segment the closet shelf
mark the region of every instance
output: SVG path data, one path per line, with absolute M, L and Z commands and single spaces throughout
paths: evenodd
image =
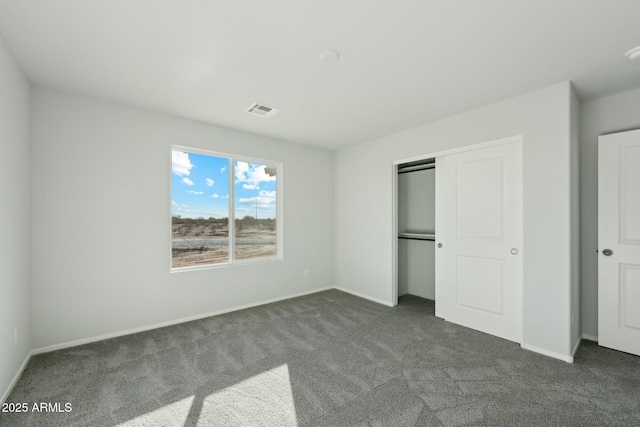
M 418 240 L 422 240 L 435 241 L 435 234 L 417 233 L 410 233 L 404 232 L 406 233 L 400 233 L 398 234 L 398 238 L 405 239 Z

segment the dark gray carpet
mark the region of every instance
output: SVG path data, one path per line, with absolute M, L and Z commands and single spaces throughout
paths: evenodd
M 600 347 L 584 340 L 573 365 L 523 350 L 516 344 L 434 318 L 434 302 L 406 295 L 397 308 L 389 308 L 334 290 L 210 318 L 49 353 L 33 357 L 7 402 L 28 402 L 29 413 L 0 414 L 0 426 L 201 426 L 266 425 L 361 426 L 554 425 L 567 426 L 640 425 L 640 358 Z M 31 412 L 33 403 L 71 403 L 71 413 Z

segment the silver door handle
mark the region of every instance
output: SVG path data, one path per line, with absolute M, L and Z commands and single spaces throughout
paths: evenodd
M 603 255 L 607 256 L 611 256 L 613 253 L 614 252 L 610 249 L 605 249 L 602 251 Z
M 512 255 L 517 255 L 519 253 L 518 249 L 514 248 L 512 248 L 510 252 L 511 252 Z

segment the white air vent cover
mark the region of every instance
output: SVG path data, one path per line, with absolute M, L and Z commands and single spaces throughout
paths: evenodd
M 269 118 L 279 112 L 279 110 L 269 106 L 262 104 L 254 103 L 247 111 L 252 114 L 261 117 L 265 118 Z

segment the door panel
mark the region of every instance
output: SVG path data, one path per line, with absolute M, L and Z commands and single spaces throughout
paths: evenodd
M 622 243 L 639 244 L 640 240 L 640 208 L 640 146 L 630 147 L 621 147 L 620 153 L 621 171 L 620 175 L 621 187 L 620 192 L 623 196 L 621 202 L 622 206 L 620 210 L 620 233 Z
M 636 265 L 621 264 L 620 269 L 620 285 L 619 307 L 621 307 L 621 326 L 625 328 L 630 328 L 640 330 L 640 267 Z
M 437 295 L 436 314 L 446 320 L 517 342 L 521 342 L 522 336 L 522 176 L 521 141 L 507 144 L 445 156 L 436 160 L 436 241 L 443 246 L 436 249 L 436 287 Z
M 598 337 L 600 345 L 634 354 L 640 355 L 640 131 L 630 131 L 599 137 L 598 204 L 598 242 L 599 250 L 598 273 Z
M 479 257 L 457 256 L 457 277 L 458 281 L 457 292 L 457 304 L 461 306 L 478 310 L 488 313 L 503 315 L 503 288 L 504 276 L 503 272 L 504 260 Z M 477 280 L 481 276 L 484 280 Z
M 503 223 L 502 213 L 504 208 L 503 203 L 503 166 L 501 157 L 459 162 L 457 166 L 457 220 L 458 238 L 502 239 Z M 483 191 L 478 191 L 478 186 L 482 186 Z

